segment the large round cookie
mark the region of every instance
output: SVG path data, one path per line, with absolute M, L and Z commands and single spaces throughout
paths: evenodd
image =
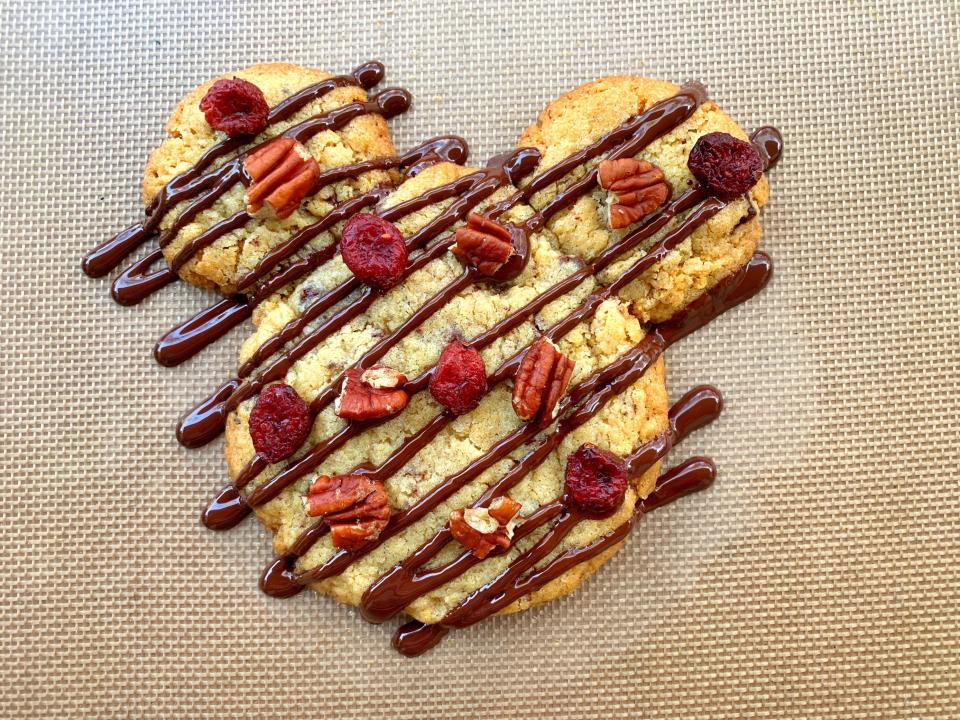
M 579 267 L 580 261 L 556 247 L 547 233 L 532 235 L 530 261 L 522 275 L 505 286 L 473 285 L 455 298 L 387 354 L 382 361 L 412 377 L 435 364 L 445 344 L 455 337 L 471 339 Z M 622 455 L 665 429 L 667 403 L 662 362 L 657 362 L 650 371 L 588 423 L 567 437 L 559 449 L 510 493 L 526 514 L 561 493 L 565 458 L 582 443 L 589 441 Z M 463 272 L 459 260 L 447 253 L 386 294 L 365 315 L 347 325 L 291 369 L 285 379 L 303 398 L 312 398 L 381 337 L 396 328 L 422 301 Z M 476 410 L 456 420 L 385 483 L 393 509 L 406 509 L 429 489 L 492 446 L 501 437 L 522 424 L 511 407 L 511 389 L 508 383 L 494 389 Z M 355 605 L 371 582 L 415 549 L 447 521 L 452 510 L 469 505 L 525 451 L 521 448 L 494 466 L 428 516 L 349 567 L 344 573 L 311 587 Z M 577 363 L 571 385 L 625 352 L 643 337 L 643 325 L 628 312 L 627 304 L 610 299 L 590 321 L 575 328 L 557 345 Z M 340 474 L 366 463 L 379 463 L 412 433 L 443 409 L 428 393 L 417 394 L 398 417 L 361 435 L 331 456 L 322 466 L 323 474 Z M 286 298 L 274 297 L 256 317 L 258 332 L 244 344 L 241 360 L 298 314 L 304 296 L 331 288 L 350 274 L 338 257 L 306 280 Z M 449 584 L 416 600 L 406 611 L 424 622 L 434 622 L 470 592 L 490 579 L 534 539 L 533 535 L 506 555 L 483 562 Z M 537 333 L 571 311 L 596 285 L 590 279 L 482 352 L 488 371 L 536 338 Z M 275 549 L 282 554 L 314 519 L 306 516 L 301 498 L 317 472 L 288 487 L 278 498 L 257 508 L 258 517 L 275 532 Z M 636 480 L 620 510 L 609 519 L 581 523 L 563 547 L 585 544 L 627 519 L 637 498 L 650 492 L 656 476 L 655 468 Z M 252 402 L 247 402 L 228 419 L 226 455 L 234 479 L 254 453 L 247 425 Z M 431 167 L 403 184 L 385 203 L 386 207 L 470 173 L 470 169 L 444 163 Z M 515 604 L 513 610 L 569 592 L 602 558 L 583 565 L 538 593 Z M 331 435 L 344 424 L 329 408 L 318 416 L 307 446 Z M 328 538 L 321 539 L 296 565 L 304 571 L 328 559 L 335 552 Z M 442 206 L 436 204 L 396 222 L 406 237 L 430 220 Z M 531 211 L 521 205 L 503 219 L 521 219 Z M 436 562 L 448 560 L 461 550 L 453 542 Z M 283 467 L 271 466 L 251 488 Z M 490 199 L 500 200 L 513 190 L 505 187 Z
M 395 172 L 375 170 L 327 185 L 304 201 L 288 218 L 280 219 L 270 212 L 259 213 L 240 228 L 228 233 L 200 251 L 179 270 L 179 275 L 188 282 L 230 293 L 235 291 L 238 278 L 255 267 L 267 252 L 298 230 L 318 220 L 336 204 L 398 177 Z M 257 65 L 210 80 L 187 94 L 176 107 L 166 126 L 167 137 L 152 154 L 145 169 L 142 190 L 144 203 L 149 204 L 166 183 L 189 168 L 212 146 L 226 138 L 225 134 L 212 128 L 200 108 L 200 101 L 217 80 L 236 77 L 253 83 L 262 91 L 268 106 L 273 107 L 300 90 L 333 76 L 321 70 L 283 63 Z M 386 120 L 379 114 L 367 113 L 353 119 L 341 129 L 322 131 L 303 144 L 323 170 L 395 155 Z M 244 186 L 238 181 L 208 209 L 204 210 L 181 229 L 164 248 L 164 256 L 169 263 L 188 241 L 244 208 Z M 249 145 L 254 146 L 278 135 L 291 126 L 349 103 L 367 101 L 367 92 L 357 84 L 336 88 L 307 104 L 287 119 L 268 125 Z M 185 200 L 166 213 L 160 225 L 160 232 L 166 232 L 189 201 Z M 300 253 L 326 246 L 334 239 L 330 232 L 324 232 L 309 242 Z

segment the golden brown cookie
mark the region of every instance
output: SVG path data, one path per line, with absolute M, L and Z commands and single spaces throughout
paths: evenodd
M 385 355 L 382 362 L 412 378 L 435 364 L 444 346 L 453 338 L 472 339 L 581 266 L 581 262 L 558 248 L 548 234 L 535 233 L 530 237 L 530 260 L 520 277 L 504 286 L 475 285 L 467 288 Z M 623 456 L 665 428 L 667 403 L 662 362 L 657 362 L 647 375 L 606 406 L 595 418 L 569 435 L 555 452 L 509 494 L 528 512 L 562 493 L 564 458 L 588 440 Z M 410 277 L 291 368 L 284 379 L 303 398 L 313 398 L 374 343 L 399 326 L 428 297 L 462 273 L 461 263 L 449 252 Z M 508 382 L 492 390 L 475 411 L 460 417 L 384 483 L 393 509 L 405 510 L 439 482 L 488 450 L 500 437 L 523 424 L 511 407 L 511 387 Z M 423 519 L 335 577 L 312 586 L 346 603 L 357 604 L 370 583 L 414 550 L 447 521 L 451 512 L 472 502 L 526 450 L 525 446 L 510 454 Z M 558 342 L 559 350 L 577 363 L 570 385 L 609 363 L 643 338 L 643 328 L 624 303 L 611 299 L 604 303 L 590 321 L 580 324 Z M 426 392 L 415 395 L 401 415 L 353 440 L 322 463 L 322 474 L 337 475 L 367 463 L 380 463 L 407 437 L 444 409 Z M 258 330 L 244 345 L 241 360 L 299 313 L 303 296 L 325 292 L 350 276 L 339 257 L 307 279 L 286 298 L 276 297 L 257 314 Z M 534 340 L 539 332 L 574 309 L 597 284 L 589 279 L 482 352 L 488 371 Z M 261 520 L 276 533 L 274 549 L 283 554 L 314 519 L 305 516 L 302 497 L 319 471 L 299 480 L 275 499 L 255 509 Z M 461 598 L 490 578 L 533 540 L 533 536 L 506 555 L 483 562 L 448 585 L 415 601 L 407 611 L 425 622 L 436 621 Z M 246 422 L 253 404 L 249 400 L 228 420 L 226 456 L 233 479 L 255 453 Z M 474 171 L 444 162 L 403 183 L 384 203 L 384 209 Z M 656 468 L 637 480 L 619 511 L 607 520 L 584 523 L 568 538 L 571 544 L 582 544 L 608 531 L 629 516 L 638 493 L 648 493 L 656 476 Z M 510 610 L 545 601 L 570 590 L 599 563 L 585 564 Z M 317 417 L 308 446 L 336 433 L 345 423 L 334 414 L 332 405 Z M 430 221 L 445 203 L 425 208 L 396 222 L 406 237 Z M 321 539 L 297 564 L 304 571 L 331 557 L 335 551 L 328 538 Z M 521 220 L 531 211 L 520 205 L 505 218 Z M 459 552 L 453 542 L 436 562 L 442 562 Z M 272 465 L 248 490 L 282 469 Z M 503 188 L 491 200 L 506 198 L 513 188 Z
M 267 207 L 196 253 L 177 270 L 183 280 L 229 293 L 235 292 L 238 279 L 255 268 L 267 252 L 299 230 L 323 217 L 334 205 L 399 177 L 394 171 L 373 170 L 326 185 L 304 199 L 296 211 L 282 220 Z M 142 189 L 144 202 L 150 204 L 166 183 L 195 164 L 209 148 L 229 138 L 209 124 L 199 104 L 217 80 L 238 78 L 251 82 L 261 90 L 268 106 L 273 107 L 303 89 L 332 77 L 328 72 L 286 63 L 258 64 L 206 82 L 187 94 L 174 110 L 165 128 L 168 136 L 152 154 L 145 169 Z M 341 128 L 322 130 L 302 144 L 322 171 L 395 154 L 386 121 L 381 114 L 366 112 L 352 119 Z M 171 263 L 188 242 L 244 209 L 245 184 L 236 181 L 208 208 L 199 213 L 163 244 L 164 257 Z M 352 103 L 368 101 L 368 93 L 357 84 L 337 87 L 306 104 L 287 119 L 271 124 L 243 146 L 252 147 L 274 138 L 301 122 Z M 196 198 L 191 198 L 175 205 L 160 222 L 160 233 L 167 233 L 180 213 Z M 334 240 L 333 228 L 310 240 L 300 254 L 325 246 Z
M 762 233 L 758 211 L 768 200 L 768 184 L 765 176 L 748 192 L 754 208 L 753 217 L 746 198 L 732 203 L 697 230 L 664 261 L 643 275 L 620 296 L 632 302 L 631 310 L 643 321 L 664 321 L 703 292 L 744 265 L 757 248 Z M 521 134 L 519 145 L 539 148 L 542 153 L 541 171 L 584 147 L 654 103 L 675 95 L 681 88 L 673 83 L 637 77 L 617 76 L 596 80 L 566 94 L 549 104 L 536 121 Z M 675 194 L 698 184 L 687 167 L 687 159 L 698 138 L 710 132 L 724 132 L 746 141 L 748 135 L 709 98 L 683 124 L 649 144 L 637 157 L 648 161 L 661 169 Z M 569 211 L 560 213 L 548 223 L 560 247 L 571 253 L 596 253 L 629 230 L 611 231 L 605 218 L 610 194 L 598 187 L 580 198 Z M 557 189 L 569 185 L 597 163 L 591 161 L 569 177 L 532 198 L 532 206 L 541 207 Z M 656 237 L 611 266 L 602 279 L 606 281 L 616 276 L 655 241 Z

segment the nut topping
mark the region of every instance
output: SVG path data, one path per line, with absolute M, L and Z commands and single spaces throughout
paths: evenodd
M 456 244 L 452 252 L 462 258 L 482 274 L 489 277 L 494 276 L 515 253 L 511 232 L 502 225 L 477 214 L 470 214 L 466 225 L 457 229 L 455 233 Z
M 663 204 L 671 196 L 671 189 L 661 170 L 647 161 L 628 158 L 613 160 L 603 160 L 598 167 L 598 183 L 601 188 L 615 194 L 616 202 L 611 204 L 609 210 L 609 225 L 611 229 L 622 229 L 636 222 Z
M 549 339 L 542 337 L 529 348 L 525 354 L 515 377 L 512 403 L 517 416 L 526 421 L 538 417 L 543 424 L 552 422 L 557 404 L 568 386 L 575 364 L 567 356 L 563 355 Z
M 406 391 L 401 389 L 407 379 L 405 375 L 389 367 L 378 364 L 364 371 L 354 368 L 346 370 L 341 392 L 335 401 L 335 413 L 342 418 L 361 421 L 383 418 L 399 412 L 407 405 L 409 397 Z
M 351 552 L 378 538 L 389 521 L 391 510 L 386 492 L 382 483 L 365 476 L 355 475 L 339 475 L 333 476 L 319 475 L 310 487 L 304 499 L 306 515 L 313 517 L 323 516 L 329 526 L 334 546 Z
M 252 214 L 258 212 L 266 201 L 280 219 L 288 217 L 313 190 L 320 173 L 319 165 L 302 144 L 287 137 L 279 137 L 243 159 L 243 166 L 252 181 L 245 194 L 247 211 Z
M 519 503 L 506 496 L 499 496 L 490 503 L 489 507 L 460 509 L 452 512 L 449 521 L 451 533 L 456 540 L 480 559 L 485 559 L 494 548 L 508 549 L 512 541 L 514 528 L 516 524 L 516 517 L 521 507 Z

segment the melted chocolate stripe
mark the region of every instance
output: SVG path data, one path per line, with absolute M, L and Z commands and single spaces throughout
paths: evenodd
M 236 230 L 242 229 L 251 218 L 250 214 L 245 211 L 240 211 L 229 217 L 220 221 L 188 241 L 184 245 L 175 255 L 170 262 L 170 269 L 176 273 L 201 250 L 206 248 L 222 237 Z
M 194 348 L 208 345 L 221 337 L 252 314 L 252 306 L 233 298 L 225 298 L 202 310 L 164 335 L 154 348 L 154 355 L 160 364 L 169 367 L 176 366 L 190 358 L 195 354 Z
M 247 181 L 242 165 L 235 159 L 221 170 L 215 183 L 208 191 L 200 195 L 177 215 L 170 227 L 161 234 L 158 239 L 159 248 L 165 248 L 172 242 L 180 231 L 195 219 L 197 215 L 213 206 L 217 200 L 235 184 L 239 181 Z
M 123 230 L 114 237 L 96 247 L 85 256 L 81 265 L 84 272 L 90 277 L 101 277 L 117 267 L 122 260 L 152 234 L 168 209 L 193 194 L 209 187 L 214 181 L 210 176 L 202 179 L 201 174 L 217 160 L 239 149 L 252 139 L 249 135 L 224 140 L 208 149 L 192 167 L 174 178 L 163 187 L 146 210 L 147 219 Z M 268 126 L 286 119 L 310 102 L 339 87 L 358 84 L 366 89 L 372 88 L 382 80 L 385 67 L 377 61 L 371 61 L 358 67 L 348 76 L 336 76 L 307 87 L 282 101 L 269 111 L 267 119 Z
M 178 276 L 166 265 L 149 273 L 152 266 L 163 260 L 162 251 L 158 248 L 130 266 L 115 279 L 111 287 L 111 295 L 119 305 L 130 306 L 137 304 L 154 292 L 176 280 Z
M 536 591 L 576 566 L 596 556 L 624 540 L 640 516 L 694 492 L 700 491 L 710 486 L 715 479 L 716 469 L 712 462 L 705 458 L 692 458 L 663 474 L 658 480 L 655 490 L 648 499 L 638 504 L 631 518 L 606 535 L 583 547 L 571 548 L 525 577 L 519 577 L 519 573 L 500 575 L 506 581 L 486 586 L 470 597 L 472 602 L 463 604 L 445 618 L 444 623 L 449 619 L 452 625 L 428 625 L 415 621 L 402 626 L 394 636 L 393 645 L 401 653 L 408 656 L 418 655 L 436 645 L 447 633 L 451 627 L 464 627 L 475 623 L 508 606 L 521 597 Z M 528 569 L 550 552 L 544 548 L 556 546 L 573 525 L 563 523 L 563 517 L 536 544 L 538 559 L 523 563 Z
M 481 561 L 468 550 L 446 565 L 421 571 L 422 566 L 431 560 L 452 537 L 448 526 L 444 526 L 429 540 L 399 564 L 379 577 L 367 589 L 361 602 L 361 609 L 366 619 L 373 622 L 382 622 L 399 613 L 414 599 L 445 584 Z M 693 389 L 670 408 L 667 430 L 641 446 L 626 459 L 631 477 L 639 477 L 694 430 L 716 420 L 722 408 L 722 400 L 718 390 L 709 386 L 701 386 Z M 530 452 L 496 482 L 472 505 L 476 508 L 487 506 L 493 498 L 506 494 L 554 451 L 575 426 L 559 427 L 546 441 Z M 559 500 L 540 508 L 516 527 L 514 544 L 538 527 L 557 516 L 562 506 Z M 507 550 L 494 550 L 495 554 L 504 554 Z
M 653 327 L 650 333 L 632 350 L 590 376 L 569 392 L 558 405 L 558 415 L 562 415 L 582 399 L 583 403 L 562 422 L 582 422 L 596 414 L 608 399 L 638 379 L 667 347 L 758 292 L 768 281 L 772 268 L 769 257 L 757 252 L 744 268 L 726 279 L 696 300 L 678 316 Z M 337 551 L 325 562 L 301 573 L 279 570 L 277 564 L 287 565 L 296 558 L 290 555 L 276 559 L 264 573 L 260 585 L 269 594 L 277 593 L 287 596 L 295 591 L 289 585 L 301 585 L 322 580 L 341 572 L 353 562 L 411 523 L 420 519 L 455 492 L 536 434 L 536 428 L 529 430 L 529 423 L 521 426 L 463 469 L 441 481 L 408 510 L 393 515 L 387 527 L 377 540 L 358 552 Z M 404 455 L 403 446 L 379 467 L 395 463 L 398 455 Z M 377 476 L 378 470 L 374 469 L 371 474 Z M 265 583 L 268 575 L 272 583 Z

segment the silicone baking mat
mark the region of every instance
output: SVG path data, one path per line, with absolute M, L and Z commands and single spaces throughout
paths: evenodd
M 2 156 L 0 174 L 2 444 L 0 448 L 0 556 L 3 569 L 0 713 L 7 717 L 308 718 L 956 718 L 960 712 L 960 491 L 958 487 L 960 232 L 958 228 L 960 37 L 956 2 L 624 2 L 248 2 L 10 2 L 2 2 Z M 672 396 L 698 382 L 715 382 L 729 400 L 724 417 L 673 455 L 710 454 L 721 470 L 714 488 L 645 519 L 626 548 L 573 596 L 520 616 L 499 618 L 455 635 L 420 659 L 402 659 L 388 645 L 394 625 L 368 626 L 354 611 L 308 593 L 280 602 L 258 592 L 257 575 L 271 552 L 268 536 L 254 521 L 221 535 L 201 528 L 198 511 L 224 481 L 220 444 L 187 452 L 173 439 L 174 418 L 232 371 L 241 329 L 192 362 L 173 370 L 158 367 L 149 352 L 160 333 L 210 298 L 180 283 L 133 309 L 111 303 L 108 282 L 88 280 L 79 270 L 81 252 L 139 216 L 138 176 L 171 108 L 184 92 L 215 74 L 260 61 L 284 60 L 344 71 L 374 56 L 387 63 L 388 81 L 411 89 L 416 107 L 392 123 L 399 148 L 444 131 L 466 135 L 478 160 L 509 146 L 549 99 L 587 80 L 615 72 L 704 81 L 714 98 L 747 128 L 776 123 L 787 139 L 784 160 L 774 173 L 763 244 L 778 264 L 769 289 L 667 354 Z

